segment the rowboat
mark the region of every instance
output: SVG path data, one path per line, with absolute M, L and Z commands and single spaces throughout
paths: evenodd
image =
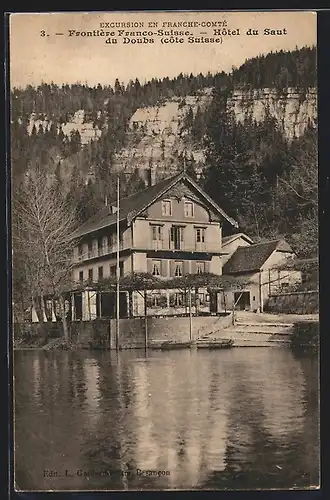
M 234 343 L 235 342 L 231 339 L 226 339 L 222 340 L 203 340 L 197 341 L 196 345 L 198 349 L 202 348 L 213 349 L 224 349 L 233 347 Z
M 186 348 L 190 348 L 192 344 L 193 343 L 189 341 L 187 342 L 183 342 L 165 341 L 167 342 L 163 342 L 160 347 L 161 347 L 162 350 L 169 350 Z

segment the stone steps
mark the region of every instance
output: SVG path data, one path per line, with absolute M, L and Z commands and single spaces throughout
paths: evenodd
M 233 327 L 229 327 L 225 329 L 211 332 L 200 337 L 201 340 L 209 340 L 212 338 L 216 339 L 219 338 L 228 338 L 234 335 L 241 337 L 247 335 L 247 336 L 256 335 L 260 335 L 272 337 L 273 336 L 291 336 L 292 331 L 289 327 L 278 329 L 263 328 L 259 326 L 258 328 L 254 327 L 253 328 Z
M 241 334 L 250 333 L 258 333 L 272 335 L 280 335 L 278 334 L 286 335 L 290 335 L 292 332 L 291 327 L 280 328 L 276 329 L 272 328 L 259 326 L 260 327 L 254 327 L 248 328 L 240 326 L 240 327 L 235 328 L 230 328 L 226 329 L 226 330 Z
M 251 327 L 265 327 L 278 328 L 293 327 L 293 323 L 285 323 L 281 322 L 281 323 L 261 322 L 253 322 L 241 321 L 237 320 L 234 326 Z
M 290 346 L 290 340 L 279 340 L 273 339 L 275 340 L 269 339 L 264 340 L 250 339 L 236 339 L 238 338 L 234 339 L 234 343 L 233 347 L 279 347 Z

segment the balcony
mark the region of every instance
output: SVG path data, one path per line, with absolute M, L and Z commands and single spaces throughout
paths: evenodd
M 195 242 L 194 247 L 195 245 L 195 251 L 197 251 L 202 252 L 207 251 L 207 246 L 206 242 Z M 209 245 L 209 247 L 213 247 L 213 245 Z
M 158 240 L 154 240 L 149 242 L 146 249 L 155 250 L 170 250 L 177 251 L 200 252 L 218 252 L 221 246 L 214 243 L 198 242 L 192 242 L 182 241 L 178 242 Z
M 152 240 L 151 243 L 151 248 L 154 250 L 161 250 L 165 248 L 165 242 L 162 240 Z
M 77 263 L 86 261 L 92 259 L 107 255 L 113 253 L 117 252 L 117 245 L 116 243 L 110 246 L 105 246 L 97 248 L 90 249 L 74 257 L 74 261 Z M 119 250 L 123 250 L 124 246 L 123 241 L 121 241 L 119 246 Z

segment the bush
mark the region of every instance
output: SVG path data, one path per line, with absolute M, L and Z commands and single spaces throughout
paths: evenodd
M 319 347 L 319 323 L 310 321 L 311 322 L 299 322 L 294 325 L 294 327 L 291 342 L 292 347 Z

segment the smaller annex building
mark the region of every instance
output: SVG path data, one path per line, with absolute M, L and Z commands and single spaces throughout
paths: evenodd
M 222 307 L 232 308 L 234 303 L 236 309 L 262 312 L 269 296 L 276 293 L 286 291 L 289 287 L 297 284 L 301 282 L 302 278 L 301 272 L 294 269 L 289 265 L 296 256 L 290 245 L 283 239 L 276 239 L 255 243 L 246 235 L 242 233 L 223 238 L 223 250 L 227 250 L 226 256 L 223 256 L 224 263 L 223 268 L 223 274 L 239 278 L 248 283 L 243 290 L 234 290 L 225 292 L 223 299 L 226 303 Z

